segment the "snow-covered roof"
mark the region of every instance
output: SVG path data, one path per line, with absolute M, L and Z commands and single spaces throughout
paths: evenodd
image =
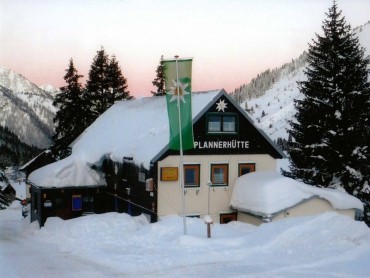
M 169 136 L 169 126 L 168 121 L 167 106 L 165 97 L 150 97 L 136 100 L 122 101 L 114 105 L 99 117 L 72 146 L 72 153 L 93 164 L 97 164 L 104 154 L 114 161 L 121 161 L 124 156 L 133 158 L 134 162 L 139 165 L 143 164 L 145 168 L 149 169 L 151 159 L 163 148 L 168 144 Z M 193 118 L 222 90 L 216 90 L 199 93 L 192 93 L 192 113 Z
M 89 165 L 100 165 L 103 158 L 109 158 L 115 161 L 122 162 L 123 157 L 132 157 L 134 162 L 139 165 L 142 164 L 145 168 L 149 169 L 151 159 L 167 146 L 169 138 L 168 119 L 166 101 L 165 97 L 151 97 L 134 100 L 129 100 L 118 102 L 101 115 L 93 124 L 86 129 L 72 145 L 72 153 L 70 157 L 45 166 L 31 173 L 28 180 L 38 186 L 53 187 L 93 185 L 101 185 L 106 183 L 101 177 L 97 177 L 96 171 L 92 170 Z M 225 91 L 221 90 L 214 90 L 205 92 L 193 93 L 192 98 L 192 111 L 193 119 L 220 93 Z
M 64 187 L 85 186 L 102 186 L 106 185 L 106 181 L 100 172 L 96 171 L 91 168 L 91 164 L 87 162 L 82 160 L 76 156 L 72 155 L 64 159 L 51 164 L 45 166 L 31 173 L 28 179 L 28 181 L 36 185 L 41 187 L 56 188 Z
M 320 188 L 308 185 L 290 178 L 285 177 L 276 172 L 267 172 L 262 171 L 247 174 L 240 177 L 236 180 L 230 202 L 230 206 L 235 209 L 261 216 L 270 216 L 283 210 L 291 207 L 305 200 L 315 197 L 323 198 L 330 202 L 334 209 L 349 209 L 353 208 L 363 210 L 363 205 L 361 201 L 345 192 L 336 189 Z

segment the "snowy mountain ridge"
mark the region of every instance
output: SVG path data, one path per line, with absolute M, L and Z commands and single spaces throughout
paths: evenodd
M 33 145 L 43 149 L 51 145 L 51 137 L 53 133 L 53 119 L 57 110 L 52 104 L 54 97 L 51 93 L 45 91 L 34 84 L 21 75 L 11 70 L 0 66 L 0 125 L 6 127 L 12 132 L 17 135 L 21 141 L 29 145 Z
M 303 95 L 299 92 L 297 82 L 307 80 L 304 71 L 307 66 L 307 54 L 303 53 L 300 57 L 287 64 L 277 69 L 264 71 L 249 83 L 241 86 L 235 90 L 233 97 L 240 102 L 241 107 L 247 110 L 252 119 L 254 120 L 256 125 L 260 128 L 273 140 L 280 138 L 289 139 L 286 130 L 288 126 L 287 121 L 291 120 L 296 112 L 294 105 L 294 99 L 302 99 Z M 360 44 L 365 50 L 365 55 L 370 55 L 370 21 L 365 24 L 353 30 L 359 40 Z
M 54 96 L 59 93 L 62 92 L 57 88 L 56 88 L 53 86 L 49 84 L 43 84 L 43 85 L 39 87 L 42 90 L 46 92 L 52 94 L 50 95 Z

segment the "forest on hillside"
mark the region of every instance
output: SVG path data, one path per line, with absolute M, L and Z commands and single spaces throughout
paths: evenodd
M 43 151 L 36 147 L 27 145 L 27 144 L 21 142 L 16 135 L 11 132 L 7 127 L 0 126 L 0 169 L 5 169 L 5 167 L 12 166 L 18 167 L 24 164 Z

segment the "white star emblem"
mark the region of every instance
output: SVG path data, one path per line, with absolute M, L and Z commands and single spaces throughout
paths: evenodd
M 227 103 L 225 103 L 225 100 L 223 100 L 219 99 L 221 100 L 217 103 L 216 103 L 217 105 L 216 110 L 217 108 L 218 112 L 223 111 L 221 112 L 226 112 L 224 111 L 227 107 Z
M 170 102 L 176 101 L 178 96 L 185 104 L 186 102 L 184 98 L 184 95 L 191 94 L 185 90 L 189 85 L 188 83 L 186 84 L 181 83 L 180 81 L 176 82 L 175 80 L 172 80 L 174 85 L 174 87 L 170 87 L 170 91 L 167 92 L 167 94 L 172 95 Z

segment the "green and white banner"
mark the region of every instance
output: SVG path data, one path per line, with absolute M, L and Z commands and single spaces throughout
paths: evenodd
M 192 92 L 191 85 L 192 59 L 180 59 L 178 60 L 174 59 L 172 60 L 164 60 L 163 62 L 165 70 L 165 82 L 167 106 L 168 114 L 169 118 L 170 132 L 169 149 L 180 150 L 180 128 L 182 135 L 182 150 L 194 149 L 194 145 L 192 119 L 191 92 Z M 180 117 L 181 121 L 178 121 Z

